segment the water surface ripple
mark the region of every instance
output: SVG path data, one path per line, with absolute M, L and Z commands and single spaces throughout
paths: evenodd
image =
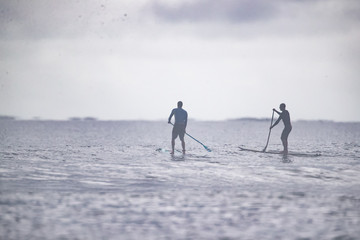
M 0 239 L 312 239 L 360 239 L 360 123 L 342 123 L 315 121 L 304 121 L 294 122 L 289 144 L 290 151 L 305 153 L 322 153 L 319 157 L 287 156 L 241 151 L 239 146 L 262 150 L 266 142 L 269 122 L 264 121 L 189 122 L 187 131 L 210 148 L 213 152 L 207 152 L 200 144 L 187 137 L 187 155 L 178 153 L 172 156 L 167 151 L 155 151 L 159 148 L 169 151 L 171 128 L 166 122 L 127 121 L 0 121 Z M 268 150 L 281 150 L 281 127 L 273 128 Z M 177 150 L 181 145 L 177 139 Z

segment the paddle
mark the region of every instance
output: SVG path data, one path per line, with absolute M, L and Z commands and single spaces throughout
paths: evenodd
M 211 152 L 211 149 L 210 149 L 198 140 L 193 137 L 189 134 L 185 132 L 185 134 L 194 140 L 199 143 L 209 152 Z M 174 124 L 170 122 L 170 124 L 174 126 Z
M 274 115 L 274 111 L 273 109 L 272 115 L 270 127 L 268 136 L 266 145 L 264 149 L 263 148 L 263 152 L 265 152 L 269 142 L 271 130 L 271 128 L 273 121 Z

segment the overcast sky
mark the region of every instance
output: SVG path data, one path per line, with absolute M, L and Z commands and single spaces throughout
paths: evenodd
M 66 119 L 70 117 L 94 117 L 106 120 L 131 119 L 166 120 L 178 100 L 182 100 L 190 118 L 201 120 L 220 120 L 244 117 L 271 117 L 271 110 L 282 102 L 286 103 L 293 120 L 304 119 L 311 120 L 360 121 L 360 0 L 198 0 L 108 0 L 77 1 L 65 0 L 22 0 L 18 1 L 0 0 L 0 115 L 9 115 L 24 119 L 39 117 L 43 119 Z

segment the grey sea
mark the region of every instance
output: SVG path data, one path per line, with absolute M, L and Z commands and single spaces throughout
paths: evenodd
M 166 122 L 128 121 L 18 121 L 0 120 L 0 239 L 28 240 L 33 239 L 243 239 L 333 239 L 339 240 L 360 239 L 360 123 L 342 123 L 322 121 L 298 121 L 293 123 L 293 129 L 289 138 L 289 150 L 305 155 L 281 155 L 241 151 L 240 146 L 262 151 L 266 143 L 269 127 L 269 120 L 244 120 L 215 122 L 189 121 L 187 132 L 206 145 L 212 152 L 206 151 L 203 146 L 186 136 L 187 154 L 177 153 L 173 156 L 169 155 L 171 128 Z M 268 150 L 282 150 L 280 136 L 282 129 L 281 124 L 271 132 Z M 177 138 L 176 147 L 181 150 L 180 143 Z

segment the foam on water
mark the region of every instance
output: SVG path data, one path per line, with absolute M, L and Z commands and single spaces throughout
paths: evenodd
M 186 137 L 187 154 L 176 154 L 172 156 L 165 151 L 155 151 L 159 149 L 170 149 L 171 127 L 165 122 L 101 122 L 93 121 L 59 122 L 33 121 L 0 121 L 0 239 L 357 239 L 360 234 L 360 145 L 360 123 L 295 122 L 289 140 L 290 150 L 297 152 L 322 152 L 317 158 L 244 152 L 239 149 L 239 145 L 262 150 L 267 137 L 268 123 L 259 121 L 200 122 L 190 122 L 187 131 L 210 147 L 213 152 L 207 152 L 201 145 Z M 274 128 L 267 150 L 281 150 L 280 136 L 282 128 Z M 176 149 L 180 150 L 180 144 L 178 140 Z

